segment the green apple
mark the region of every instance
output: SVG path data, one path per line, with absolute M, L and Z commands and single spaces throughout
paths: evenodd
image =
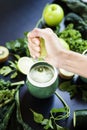
M 51 26 L 55 26 L 59 24 L 63 19 L 64 17 L 64 13 L 63 9 L 60 5 L 56 4 L 49 4 L 44 8 L 43 12 L 43 16 L 44 20 L 45 21 L 47 25 Z
M 61 38 L 59 38 L 59 40 L 64 48 L 68 50 L 70 50 L 69 44 L 63 39 Z

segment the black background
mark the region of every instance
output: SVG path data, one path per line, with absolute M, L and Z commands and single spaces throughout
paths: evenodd
M 14 40 L 18 38 L 23 37 L 24 33 L 24 32 L 32 30 L 35 26 L 38 20 L 41 16 L 42 15 L 42 11 L 46 3 L 52 2 L 52 0 L 0 0 L 0 45 L 6 45 L 4 44 L 8 41 Z M 31 96 L 27 90 L 27 88 L 25 84 L 20 91 L 21 110 L 22 112 L 23 120 L 36 130 L 42 130 L 42 128 L 33 121 L 32 115 L 29 111 L 29 108 L 31 108 L 38 112 L 41 112 L 46 117 L 48 117 L 49 112 L 51 108 L 55 107 L 57 108 L 62 106 L 62 104 L 57 98 L 55 95 L 47 99 L 42 100 L 34 98 L 32 95 Z M 73 130 L 74 129 L 72 123 L 73 111 L 77 109 L 86 109 L 87 107 L 87 103 L 84 102 L 77 98 L 75 98 L 71 100 L 69 95 L 67 92 L 63 92 L 58 89 L 58 92 L 64 99 L 70 107 L 71 111 L 71 115 L 70 116 L 66 121 L 62 122 L 62 125 L 69 128 Z M 26 77 L 22 77 L 25 79 L 26 81 Z M 22 78 L 21 76 L 20 78 Z M 12 121 L 11 123 L 13 123 Z M 10 128 L 8 129 L 10 130 Z

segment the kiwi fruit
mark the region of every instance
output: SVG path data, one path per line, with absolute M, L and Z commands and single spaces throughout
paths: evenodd
M 9 50 L 5 47 L 4 46 L 0 46 L 0 63 L 5 62 L 8 58 L 9 54 Z

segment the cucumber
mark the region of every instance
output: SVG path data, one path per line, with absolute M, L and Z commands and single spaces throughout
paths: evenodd
M 87 109 L 82 109 L 84 110 L 75 110 L 73 114 L 73 124 L 74 128 L 81 128 L 79 129 L 83 128 L 87 128 Z

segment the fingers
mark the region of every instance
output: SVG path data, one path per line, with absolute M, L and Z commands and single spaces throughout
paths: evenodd
M 31 56 L 35 58 L 40 56 L 40 38 L 43 38 L 44 39 L 46 44 L 47 44 L 46 47 L 50 48 L 48 46 L 50 45 L 50 41 L 52 36 L 53 36 L 54 32 L 49 28 L 42 29 L 36 28 L 34 29 L 30 32 L 29 32 L 27 36 L 28 38 L 29 45 L 28 45 L 30 52 Z
M 29 46 L 30 55 L 34 58 L 36 58 L 40 56 L 40 42 L 38 38 L 29 39 L 31 38 L 29 38 L 28 42 L 29 40 L 28 48 Z
M 45 39 L 46 36 L 50 34 L 51 36 L 53 33 L 52 29 L 48 28 L 43 29 L 35 28 L 35 29 L 30 32 L 29 32 L 27 36 L 28 36 L 28 38 L 41 37 Z

